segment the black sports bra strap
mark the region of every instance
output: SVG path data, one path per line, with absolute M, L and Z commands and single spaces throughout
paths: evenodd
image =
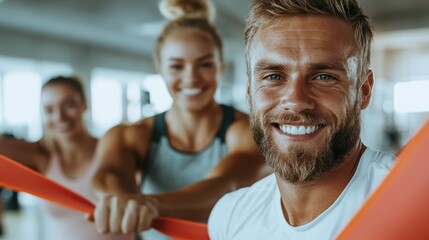
M 222 143 L 225 143 L 225 138 L 226 132 L 231 123 L 234 121 L 234 116 L 235 112 L 234 108 L 222 104 L 221 107 L 222 107 L 222 111 L 223 117 L 221 125 L 216 135 L 216 137 L 220 139 Z
M 225 105 L 221 105 L 223 117 L 220 128 L 216 134 L 216 138 L 219 138 L 223 144 L 225 142 L 225 138 L 226 132 L 231 123 L 234 121 L 234 116 L 235 112 L 234 108 Z M 155 118 L 152 133 L 152 143 L 156 143 L 160 141 L 161 137 L 165 135 L 165 112 L 155 115 Z
M 158 143 L 163 135 L 165 135 L 165 112 L 162 112 L 162 113 L 155 115 L 155 117 L 152 133 L 152 141 L 150 142 L 157 143 Z

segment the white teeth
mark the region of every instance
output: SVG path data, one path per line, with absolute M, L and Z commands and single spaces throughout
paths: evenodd
M 200 93 L 201 91 L 202 93 L 202 89 L 200 88 L 184 88 L 181 90 L 182 94 L 187 95 L 196 95 Z
M 298 133 L 299 135 L 303 135 L 306 134 L 306 128 L 304 126 L 300 126 L 298 129 Z
M 291 135 L 302 135 L 311 134 L 320 129 L 320 126 L 303 126 L 285 125 L 279 125 L 280 130 L 285 133 Z

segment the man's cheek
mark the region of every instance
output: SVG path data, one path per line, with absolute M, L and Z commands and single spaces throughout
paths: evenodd
M 253 103 L 254 109 L 265 111 L 267 110 L 265 109 L 273 108 L 273 107 L 275 104 L 275 96 L 274 96 L 266 91 L 259 91 L 259 92 L 254 94 L 253 99 Z

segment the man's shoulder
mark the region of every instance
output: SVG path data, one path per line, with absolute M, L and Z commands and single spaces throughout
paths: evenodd
M 367 148 L 361 158 L 358 168 L 352 181 L 355 185 L 364 186 L 364 190 L 365 189 L 369 190 L 368 194 L 373 191 L 390 172 L 390 171 L 397 159 L 396 157 L 388 153 L 387 153 L 369 148 Z
M 373 149 L 368 147 L 365 151 L 361 159 L 363 163 L 363 164 L 367 164 L 370 168 L 374 168 L 379 170 L 390 171 L 393 165 L 397 160 L 398 159 L 394 156 L 392 154 Z
M 210 232 L 217 235 L 221 232 L 225 233 L 229 228 L 230 232 L 235 226 L 241 225 L 241 222 L 245 221 L 261 211 L 264 212 L 267 208 L 272 206 L 271 203 L 273 200 L 277 190 L 277 185 L 275 175 L 271 174 L 249 187 L 243 188 L 225 195 L 217 202 L 210 215 L 209 222 L 209 228 Z

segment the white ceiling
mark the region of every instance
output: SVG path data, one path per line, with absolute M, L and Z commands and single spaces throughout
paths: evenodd
M 139 30 L 144 23 L 148 26 L 161 26 L 164 20 L 157 8 L 158 0 L 0 0 L 0 41 L 2 29 L 10 29 L 59 38 L 132 52 L 148 56 L 152 54 L 156 31 L 149 35 L 143 35 Z M 376 27 L 379 31 L 385 30 L 419 28 L 429 27 L 429 0 L 358 0 L 368 15 L 374 19 Z M 217 8 L 216 24 L 219 28 L 222 36 L 226 39 L 226 45 L 231 46 L 242 41 L 242 31 L 246 14 L 250 5 L 251 0 L 212 0 Z M 228 59 L 228 47 L 226 55 Z

